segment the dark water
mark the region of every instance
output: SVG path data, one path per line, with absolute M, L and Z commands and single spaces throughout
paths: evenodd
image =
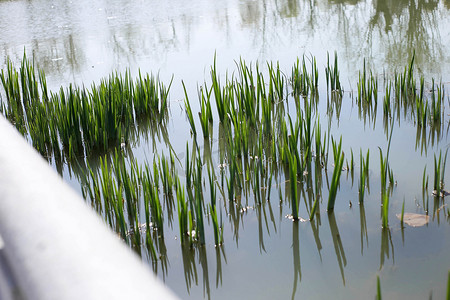
M 422 191 L 422 173 L 425 165 L 432 181 L 433 155 L 449 148 L 448 131 L 448 104 L 445 109 L 445 124 L 439 138 L 432 142 L 430 136 L 418 140 L 414 122 L 406 116 L 394 127 L 390 161 L 397 183 L 390 203 L 390 230 L 382 230 L 380 216 L 380 176 L 378 146 L 386 150 L 387 140 L 380 113 L 376 121 L 363 122 L 358 116 L 352 97 L 363 61 L 382 79 L 407 65 L 414 51 L 418 75 L 424 75 L 429 86 L 432 77 L 447 83 L 450 79 L 450 1 L 286 1 L 49 1 L 0 1 L 0 65 L 3 69 L 6 55 L 19 62 L 25 50 L 47 74 L 50 87 L 54 89 L 73 83 L 89 85 L 115 70 L 122 71 L 159 73 L 162 80 L 167 82 L 174 74 L 174 82 L 171 92 L 171 118 L 168 127 L 171 145 L 179 157 L 183 158 L 186 141 L 190 139 L 189 128 L 179 101 L 184 97 L 181 80 L 185 82 L 191 94 L 196 96 L 196 87 L 207 78 L 216 52 L 218 68 L 222 74 L 235 71 L 235 61 L 241 57 L 248 61 L 277 61 L 288 72 L 298 56 L 313 55 L 317 58 L 323 97 L 320 106 L 323 127 L 327 122 L 324 71 L 328 51 L 338 53 L 342 81 L 345 91 L 340 117 L 332 120 L 331 132 L 335 137 L 342 136 L 347 159 L 352 148 L 358 165 L 358 150 L 371 150 L 370 177 L 371 191 L 363 206 L 358 205 L 357 183 L 343 173 L 334 214 L 327 214 L 323 203 L 320 218 L 310 222 L 293 222 L 284 217 L 292 211 L 287 204 L 279 201 L 278 187 L 272 190 L 271 201 L 261 206 L 253 206 L 253 199 L 247 199 L 249 208 L 244 212 L 240 206 L 238 222 L 232 223 L 224 209 L 224 246 L 215 248 L 211 230 L 207 230 L 206 246 L 189 251 L 181 251 L 176 223 L 166 228 L 167 268 L 159 261 L 156 274 L 182 298 L 243 299 L 326 299 L 372 299 L 376 293 L 376 276 L 380 276 L 383 298 L 391 299 L 444 299 L 450 262 L 450 230 L 446 207 L 431 216 L 427 226 L 402 228 L 394 214 L 400 213 L 403 201 L 407 212 L 425 213 Z M 140 162 L 153 155 L 153 142 L 144 136 L 133 144 L 133 154 Z M 79 192 L 79 183 L 65 166 L 63 176 Z M 212 150 L 215 164 L 220 165 L 217 138 Z M 155 144 L 159 152 L 167 150 L 165 144 L 158 140 Z M 288 188 L 279 178 L 281 198 Z M 307 219 L 306 206 L 301 204 L 300 215 Z

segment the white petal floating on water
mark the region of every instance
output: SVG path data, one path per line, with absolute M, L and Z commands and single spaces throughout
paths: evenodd
M 404 213 L 404 215 L 403 222 L 408 225 L 414 227 L 419 227 L 423 226 L 429 222 L 429 216 L 421 214 L 411 213 Z M 401 219 L 401 214 L 396 214 L 397 217 L 400 221 Z

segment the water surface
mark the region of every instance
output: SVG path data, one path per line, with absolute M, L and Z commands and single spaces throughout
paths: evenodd
M 448 104 L 443 130 L 434 142 L 430 136 L 418 139 L 414 120 L 405 115 L 398 119 L 394 127 L 390 161 L 397 183 L 393 190 L 390 209 L 390 229 L 382 229 L 380 217 L 380 176 L 378 148 L 387 149 L 387 135 L 383 125 L 382 109 L 379 105 L 377 120 L 369 119 L 365 122 L 359 117 L 354 94 L 359 73 L 364 63 L 376 73 L 381 85 L 384 79 L 408 64 L 414 52 L 417 76 L 424 75 L 428 87 L 433 77 L 446 83 L 450 80 L 450 3 L 446 1 L 242 1 L 56 1 L 34 0 L 30 1 L 0 1 L 0 66 L 4 69 L 7 56 L 19 63 L 25 50 L 46 73 L 50 87 L 54 90 L 72 83 L 88 86 L 115 71 L 123 72 L 128 69 L 136 76 L 138 71 L 159 73 L 161 80 L 167 82 L 174 76 L 171 92 L 171 117 L 167 128 L 170 144 L 179 158 L 184 160 L 186 142 L 193 143 L 181 101 L 184 97 L 181 80 L 185 82 L 193 103 L 193 109 L 197 111 L 197 86 L 209 79 L 210 66 L 217 54 L 217 68 L 223 76 L 236 70 L 236 61 L 242 58 L 249 62 L 279 61 L 282 69 L 288 74 L 297 57 L 315 55 L 320 74 L 320 97 L 319 108 L 322 127 L 327 124 L 324 68 L 328 53 L 338 53 L 342 81 L 345 91 L 340 115 L 332 118 L 331 134 L 336 137 L 343 135 L 344 151 L 347 159 L 352 148 L 359 167 L 359 149 L 370 150 L 370 194 L 366 196 L 365 205 L 358 205 L 357 183 L 344 172 L 334 214 L 325 212 L 326 198 L 320 208 L 320 217 L 312 222 L 293 222 L 285 217 L 291 210 L 285 198 L 289 187 L 283 175 L 275 181 L 269 200 L 258 207 L 251 196 L 235 206 L 238 217 L 232 217 L 225 199 L 220 199 L 224 224 L 224 246 L 215 248 L 211 224 L 207 228 L 206 246 L 186 251 L 180 246 L 177 220 L 166 228 L 165 245 L 168 253 L 153 267 L 159 277 L 182 298 L 309 299 L 361 299 L 376 296 L 376 277 L 380 275 L 383 297 L 390 299 L 424 299 L 431 295 L 436 299 L 444 299 L 450 259 L 450 233 L 449 220 L 444 209 L 430 215 L 431 223 L 421 228 L 406 227 L 402 229 L 396 217 L 405 199 L 405 211 L 425 214 L 422 192 L 422 173 L 425 165 L 432 181 L 433 155 L 449 148 L 448 131 Z M 152 141 L 151 132 L 145 131 L 131 145 L 133 155 L 140 163 L 152 158 L 154 152 L 167 153 L 167 146 L 162 138 Z M 77 177 L 66 164 L 61 171 L 64 178 L 81 194 Z M 211 160 L 220 165 L 218 130 L 215 123 Z M 304 218 L 309 217 L 303 203 L 299 214 Z M 289 102 L 290 112 L 295 114 L 295 104 Z M 143 251 L 141 255 L 146 262 L 149 256 Z M 181 176 L 184 167 L 178 166 Z

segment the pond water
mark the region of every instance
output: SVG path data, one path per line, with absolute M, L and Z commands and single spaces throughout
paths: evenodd
M 437 200 L 432 197 L 434 157 L 448 150 L 450 59 L 450 1 L 308 1 L 304 0 L 226 1 L 87 1 L 33 0 L 29 1 L 0 1 L 0 68 L 5 69 L 7 56 L 18 66 L 25 51 L 46 74 L 49 89 L 55 91 L 72 83 L 88 87 L 113 73 L 129 70 L 134 78 L 139 72 L 158 74 L 161 81 L 168 84 L 173 76 L 170 92 L 170 116 L 166 127 L 167 141 L 150 130 L 140 130 L 126 150 L 127 158 L 135 157 L 139 165 L 152 160 L 155 153 L 169 156 L 171 150 L 182 163 L 175 166 L 180 180 L 185 181 L 186 142 L 193 148 L 193 139 L 185 111 L 183 81 L 190 99 L 199 133 L 197 89 L 206 82 L 210 83 L 210 71 L 216 55 L 216 67 L 222 79 L 236 71 L 240 57 L 254 66 L 257 60 L 266 74 L 265 61 L 279 62 L 281 70 L 288 76 L 298 57 L 316 58 L 319 72 L 319 101 L 312 120 L 319 119 L 323 132 L 328 131 L 337 140 L 342 135 L 345 158 L 349 163 L 351 151 L 355 158 L 355 175 L 343 170 L 334 212 L 327 213 L 328 179 L 322 183 L 323 196 L 314 221 L 293 222 L 285 216 L 291 214 L 289 174 L 282 171 L 270 181 L 272 188 L 266 200 L 257 205 L 254 195 L 241 195 L 232 202 L 218 192 L 219 217 L 223 220 L 223 246 L 214 246 L 213 224 L 206 212 L 205 246 L 181 247 L 176 213 L 173 221 L 165 214 L 163 246 L 158 249 L 159 257 L 155 262 L 144 246 L 136 250 L 155 272 L 180 298 L 244 299 L 362 299 L 376 297 L 377 275 L 380 279 L 382 295 L 387 299 L 445 299 L 450 265 L 450 232 L 447 197 Z M 395 69 L 402 73 L 414 54 L 416 77 L 425 76 L 426 97 L 430 97 L 431 78 L 443 83 L 446 93 L 443 103 L 443 120 L 438 130 L 419 131 L 413 111 L 392 118 L 395 124 L 386 126 L 383 120 L 384 79 L 393 77 Z M 374 113 L 361 116 L 357 103 L 358 73 L 363 70 L 364 61 L 379 81 L 380 99 Z M 381 189 L 379 146 L 386 155 L 391 127 L 393 132 L 388 161 L 395 178 L 389 204 L 389 228 L 382 228 L 380 207 Z M 200 154 L 209 159 L 219 179 L 223 172 L 227 177 L 230 161 L 223 158 L 221 131 L 214 107 L 213 138 L 207 143 L 198 137 Z M 327 115 L 328 95 L 324 69 L 335 51 L 338 55 L 340 76 L 344 91 L 339 111 Z M 364 154 L 370 149 L 369 186 L 363 205 L 358 204 L 359 148 Z M 429 222 L 421 227 L 402 226 L 395 215 L 401 213 L 403 202 L 405 212 L 430 215 Z M 73 188 L 81 194 L 80 177 L 74 167 L 66 164 L 59 166 L 50 161 Z M 299 185 L 300 217 L 308 220 L 311 207 L 311 192 Z M 296 115 L 296 102 L 291 98 L 283 104 L 286 111 L 284 118 Z M 332 154 L 322 175 L 331 180 L 334 165 Z M 424 196 L 422 189 L 424 166 L 431 182 Z M 223 170 L 218 165 L 228 164 Z

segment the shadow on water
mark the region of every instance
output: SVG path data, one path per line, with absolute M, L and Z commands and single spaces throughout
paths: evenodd
M 202 268 L 203 286 L 203 296 L 205 299 L 205 292 L 209 300 L 211 297 L 208 268 L 208 263 L 206 250 L 204 246 L 200 246 L 198 250 L 199 262 Z
M 292 231 L 293 235 L 292 239 L 293 259 L 294 273 L 293 286 L 292 297 L 290 298 L 294 299 L 297 290 L 297 286 L 299 282 L 301 282 L 302 273 L 301 275 L 300 253 L 299 231 L 299 222 L 297 221 L 293 223 L 293 227 Z
M 347 264 L 347 260 L 345 254 L 342 242 L 337 225 L 335 217 L 334 212 L 329 212 L 328 215 L 328 219 L 334 247 L 338 264 L 339 266 L 340 271 L 343 284 L 345 287 L 345 279 L 344 268 Z
M 392 256 L 392 263 L 394 264 L 395 259 L 394 258 L 394 248 L 392 240 L 391 231 L 389 228 L 384 228 L 384 226 L 381 230 L 381 237 L 380 264 L 380 270 L 381 270 L 385 262 L 386 257 L 388 260 L 390 257 L 390 253 Z
M 365 212 L 364 203 L 360 203 L 359 205 L 360 215 L 360 224 L 361 232 L 360 236 L 361 246 L 361 255 L 363 255 L 364 243 L 364 237 L 365 239 L 367 249 L 369 245 L 368 233 L 367 230 L 366 216 Z
M 310 222 L 311 227 L 313 234 L 317 250 L 321 261 L 322 261 L 322 253 L 321 255 L 322 246 L 319 235 L 319 229 L 321 225 L 321 220 L 320 213 L 317 213 L 316 216 L 313 221 Z M 317 211 L 320 211 L 320 209 L 318 206 Z
M 186 245 L 181 245 L 185 282 L 187 291 L 189 295 L 192 287 L 198 285 L 198 276 L 196 257 L 198 257 L 198 263 L 200 266 L 202 271 L 203 285 L 203 298 L 211 299 L 211 292 L 209 278 L 209 274 L 207 254 L 207 250 L 205 246 Z M 222 285 L 222 260 L 227 264 L 224 245 L 215 248 L 216 264 L 216 288 Z
M 219 288 L 219 282 L 221 286 L 222 284 L 222 255 L 226 265 L 227 263 L 227 261 L 225 253 L 225 249 L 223 245 L 219 247 L 216 247 L 215 251 L 216 253 L 216 288 Z
M 262 251 L 266 252 L 266 250 L 264 244 L 264 233 L 265 231 L 262 223 L 263 221 L 263 219 L 261 213 L 262 209 L 261 205 L 257 205 L 256 208 L 255 208 L 258 221 L 258 229 L 259 245 L 260 253 L 262 253 Z M 266 215 L 264 210 L 264 219 L 266 226 L 267 224 L 267 220 Z M 268 234 L 269 232 L 268 227 L 266 227 L 267 229 Z
M 198 284 L 198 280 L 197 269 L 195 261 L 195 248 L 187 246 L 182 245 L 181 248 L 184 273 L 185 283 L 186 283 L 186 287 L 188 294 L 190 294 L 190 290 L 193 283 L 196 287 Z

